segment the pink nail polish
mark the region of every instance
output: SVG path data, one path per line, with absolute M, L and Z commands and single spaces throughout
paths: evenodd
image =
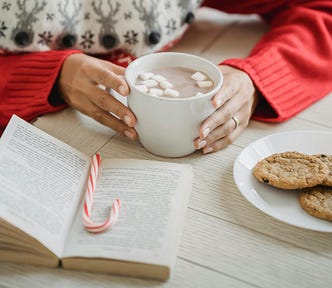
M 213 151 L 213 148 L 211 147 L 206 147 L 203 151 L 204 155 L 205 154 L 209 153 Z
M 120 87 L 119 85 L 119 91 L 121 95 L 122 93 L 122 95 L 127 93 L 127 88 L 125 86 L 121 85 Z
M 125 136 L 132 140 L 134 140 L 135 135 L 134 134 L 133 132 L 129 130 L 125 130 L 124 133 Z
M 203 132 L 203 138 L 207 137 L 207 136 L 210 132 L 210 128 L 208 127 L 204 129 Z
M 198 145 L 198 149 L 200 149 L 204 147 L 207 143 L 206 140 L 203 140 L 199 142 Z
M 131 124 L 131 120 L 130 116 L 126 115 L 124 117 L 124 121 L 129 127 L 133 126 Z
M 222 104 L 222 101 L 219 97 L 216 102 L 216 108 L 220 108 Z

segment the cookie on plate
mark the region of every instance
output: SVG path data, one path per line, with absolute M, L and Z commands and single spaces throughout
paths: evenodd
M 302 209 L 312 216 L 318 218 L 327 220 L 332 221 L 332 188 L 324 186 L 315 186 L 317 187 L 307 188 L 299 191 L 299 202 Z
M 308 187 L 312 187 L 321 184 L 327 177 L 329 173 L 329 168 L 318 158 L 312 155 L 307 155 L 302 153 L 290 151 L 291 152 L 276 153 L 263 159 L 256 164 L 253 169 L 253 174 L 259 181 L 279 188 L 288 189 L 300 189 Z
M 317 157 L 328 166 L 329 170 L 329 174 L 325 180 L 323 181 L 322 185 L 328 186 L 332 186 L 332 155 L 320 154 L 317 155 L 313 155 Z

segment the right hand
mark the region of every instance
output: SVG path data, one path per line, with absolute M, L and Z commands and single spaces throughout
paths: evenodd
M 60 73 L 59 82 L 59 88 L 62 98 L 68 105 L 93 118 L 102 124 L 109 127 L 133 140 L 138 138 L 137 133 L 133 127 L 136 121 L 134 114 L 123 104 L 107 92 L 111 88 L 123 96 L 129 95 L 129 88 L 125 80 L 118 75 L 124 75 L 125 69 L 110 62 L 83 54 L 71 54 L 64 62 Z M 101 89 L 98 84 L 105 86 L 107 91 Z

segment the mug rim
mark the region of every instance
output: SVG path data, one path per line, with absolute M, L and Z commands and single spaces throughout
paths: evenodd
M 203 58 L 203 57 L 192 54 L 180 52 L 154 52 L 156 53 L 148 54 L 144 55 L 137 58 L 128 65 L 125 72 L 125 77 L 131 89 L 135 89 L 135 91 L 143 95 L 163 100 L 164 101 L 191 101 L 194 99 L 200 99 L 208 97 L 211 97 L 211 95 L 215 95 L 220 88 L 222 87 L 224 78 L 222 72 L 218 69 L 217 65 L 207 59 Z M 204 94 L 198 96 L 194 96 L 183 98 L 178 98 L 164 97 L 153 95 L 148 94 L 137 89 L 134 84 L 130 80 L 128 75 L 132 66 L 137 65 L 137 61 L 142 61 L 146 58 L 154 57 L 158 57 L 157 54 L 162 54 L 166 56 L 169 55 L 184 57 L 189 57 L 198 59 L 198 60 L 206 63 L 215 69 L 220 79 L 219 83 L 211 90 Z M 181 67 L 181 65 L 178 66 Z

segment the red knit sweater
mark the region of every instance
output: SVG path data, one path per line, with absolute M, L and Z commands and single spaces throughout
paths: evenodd
M 229 13 L 237 13 L 248 14 L 255 13 L 261 15 L 269 24 L 271 29 L 257 44 L 249 56 L 244 59 L 228 59 L 222 63 L 236 67 L 248 73 L 266 101 L 260 104 L 253 115 L 254 119 L 272 122 L 280 122 L 290 118 L 329 93 L 332 89 L 332 1 L 328 0 L 305 1 L 287 0 L 262 0 L 258 1 L 248 0 L 208 0 L 203 4 Z M 48 97 L 64 60 L 69 55 L 80 51 L 54 51 L 15 55 L 0 55 L 0 135 L 13 113 L 27 120 L 31 120 L 38 115 L 55 111 L 64 108 L 64 106 L 53 107 L 48 102 Z

